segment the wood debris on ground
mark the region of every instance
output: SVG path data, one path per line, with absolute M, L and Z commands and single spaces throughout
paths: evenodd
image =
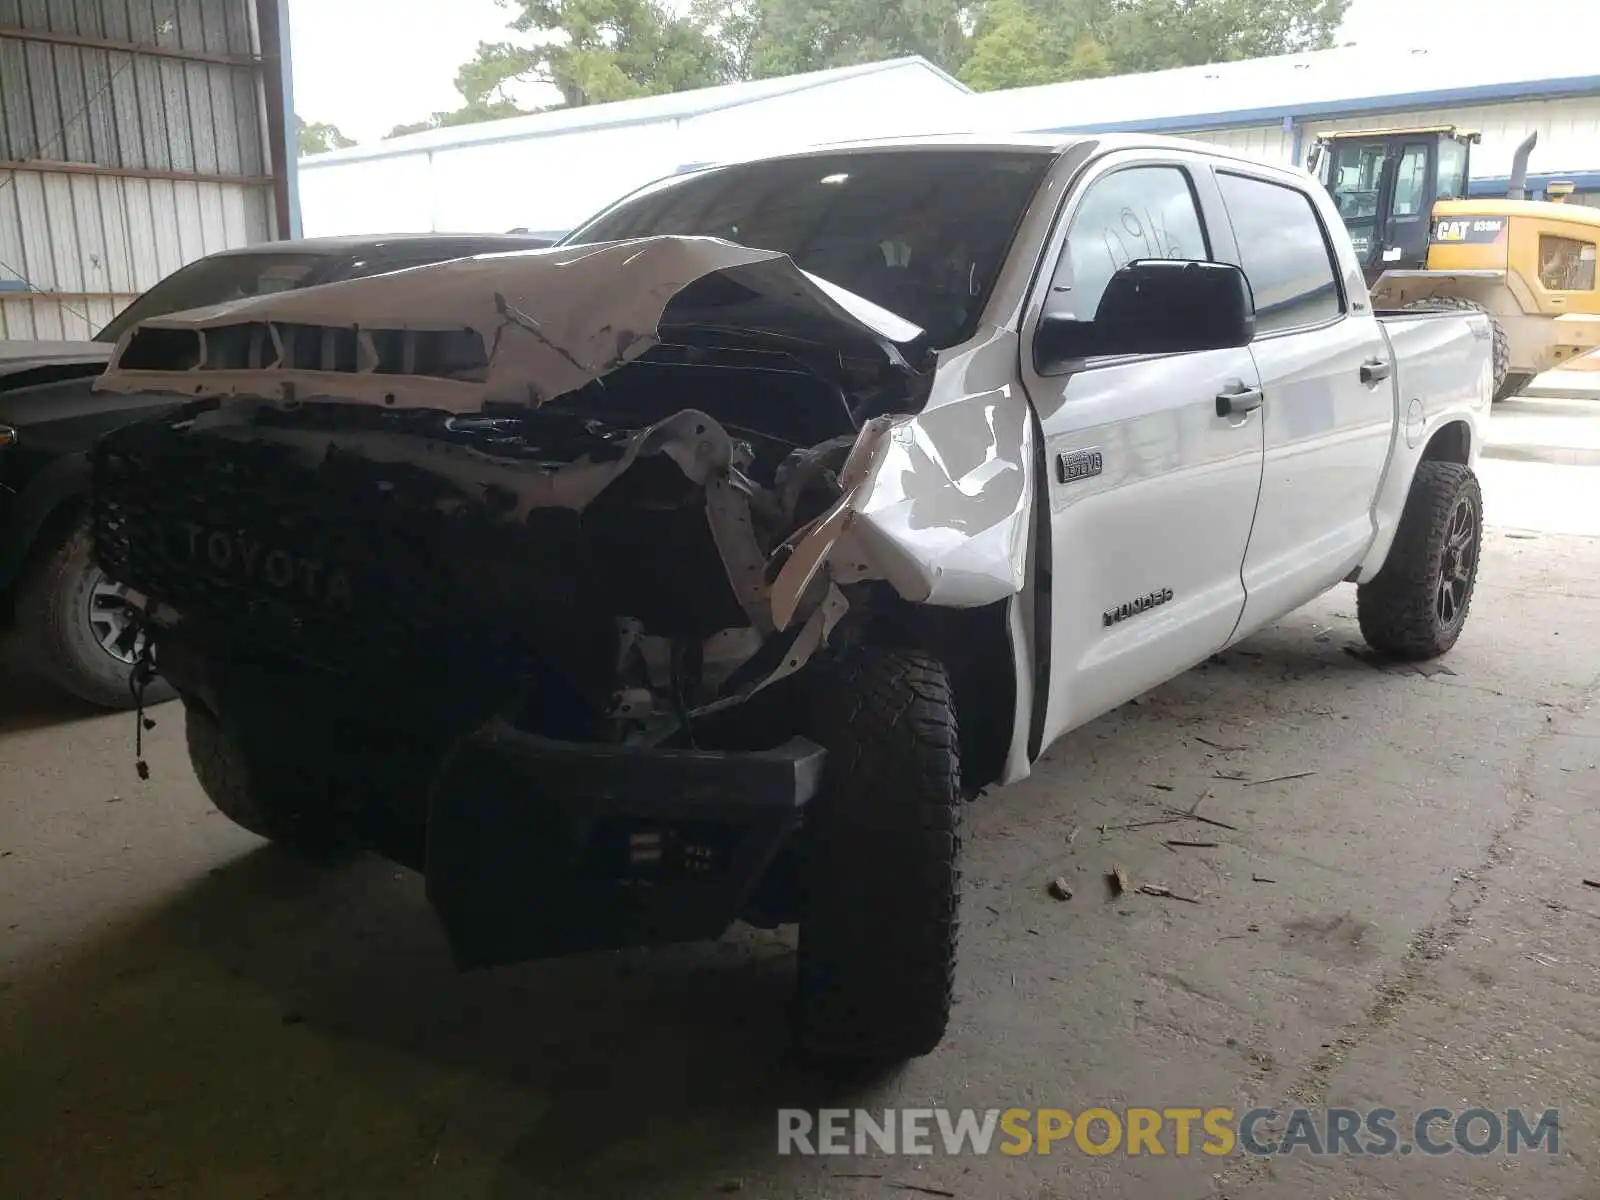
M 1319 773 L 1314 770 L 1306 770 L 1272 777 L 1260 780 L 1246 781 L 1243 786 L 1257 786 L 1265 784 L 1299 779 L 1313 776 Z
M 1129 891 L 1131 887 L 1129 875 L 1125 867 L 1120 864 L 1115 864 L 1108 877 L 1114 895 L 1121 895 Z
M 1198 905 L 1200 901 L 1196 898 L 1178 894 L 1165 885 L 1151 885 L 1147 884 L 1139 887 L 1138 891 L 1146 895 L 1161 898 L 1165 898 Z
M 1060 901 L 1067 901 L 1073 898 L 1073 890 L 1065 878 L 1058 877 L 1049 884 L 1048 890 L 1051 896 Z

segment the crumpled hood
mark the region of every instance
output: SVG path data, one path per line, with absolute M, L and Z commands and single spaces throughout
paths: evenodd
M 126 335 L 96 388 L 113 392 L 176 391 L 191 396 L 239 395 L 266 398 L 335 399 L 389 406 L 475 411 L 487 403 L 536 405 L 594 382 L 662 342 L 814 353 L 832 361 L 853 357 L 907 370 L 927 352 L 920 329 L 868 301 L 799 269 L 788 256 L 709 238 L 667 237 L 481 256 L 151 318 Z

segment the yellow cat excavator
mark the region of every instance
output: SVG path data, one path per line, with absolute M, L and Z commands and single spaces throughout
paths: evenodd
M 1515 395 L 1536 375 L 1600 346 L 1600 283 L 1597 279 L 1597 250 L 1600 246 L 1600 210 L 1566 202 L 1573 185 L 1551 183 L 1547 202 L 1527 199 L 1527 168 L 1538 134 L 1530 135 L 1517 150 L 1507 196 L 1503 199 L 1468 200 L 1472 148 L 1481 136 L 1450 125 L 1331 133 L 1318 137 L 1307 167 L 1331 193 L 1364 264 L 1375 306 L 1386 308 L 1470 308 L 1487 312 L 1494 326 L 1495 400 Z

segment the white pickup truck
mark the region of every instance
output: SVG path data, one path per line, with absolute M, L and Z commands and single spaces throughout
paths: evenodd
M 1473 468 L 1490 410 L 1491 330 L 1481 314 L 1375 313 L 1339 215 L 1311 178 L 1192 142 L 1100 136 L 1051 139 L 936 139 L 830 148 L 676 176 L 623 199 L 551 250 L 485 256 L 151 319 L 123 338 L 100 388 L 192 395 L 184 410 L 109 434 L 95 452 L 95 544 L 103 569 L 130 588 L 160 672 L 184 697 L 193 767 L 212 801 L 247 829 L 288 844 L 360 843 L 418 869 L 463 968 L 645 942 L 717 937 L 735 920 L 799 925 L 798 1040 L 819 1056 L 891 1061 L 931 1051 L 948 1023 L 958 924 L 962 808 L 985 787 L 1018 781 L 1061 735 L 1183 671 L 1343 582 L 1355 583 L 1361 631 L 1380 653 L 1421 659 L 1447 652 L 1463 629 L 1477 571 L 1483 515 Z

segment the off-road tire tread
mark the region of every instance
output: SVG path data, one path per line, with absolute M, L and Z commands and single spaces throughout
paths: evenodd
M 260 787 L 252 778 L 246 758 L 222 723 L 203 706 L 185 699 L 185 733 L 190 762 L 203 791 L 218 810 L 243 829 L 280 845 L 310 852 L 323 853 L 343 849 L 343 842 L 330 823 L 294 809 L 293 798 L 263 795 Z
M 961 886 L 962 803 L 958 730 L 950 680 L 939 659 L 916 649 L 864 646 L 820 668 L 815 735 L 829 751 L 822 791 L 808 806 L 803 842 L 806 897 L 801 932 L 796 1022 L 799 1047 L 817 1059 L 866 1066 L 895 1063 L 931 1052 L 943 1039 L 952 1007 Z
M 85 602 L 80 594 L 84 570 L 93 560 L 92 535 L 86 521 L 75 521 L 57 545 L 43 549 L 17 587 L 13 637 L 20 664 L 45 681 L 97 707 L 123 711 L 135 707 L 136 699 L 128 684 L 131 667 L 123 668 L 97 645 L 81 645 L 81 634 L 72 628 L 79 605 Z M 175 693 L 166 681 L 156 678 L 145 687 L 144 702 L 149 706 L 171 699 Z M 90 655 L 104 655 L 105 663 L 86 661 Z
M 1508 373 L 1503 382 L 1495 392 L 1493 400 L 1497 402 L 1512 398 L 1521 394 L 1536 377 L 1531 373 Z
M 1421 661 L 1438 657 L 1453 647 L 1468 617 L 1482 554 L 1482 494 L 1472 469 L 1452 462 L 1428 461 L 1419 465 L 1392 545 L 1382 570 L 1372 581 L 1357 588 L 1357 618 L 1365 641 L 1381 654 L 1407 661 Z M 1451 517 L 1464 491 L 1471 493 L 1478 513 L 1477 556 L 1458 620 L 1451 629 L 1442 628 L 1435 612 L 1435 590 Z
M 1513 393 L 1505 391 L 1511 382 L 1509 338 L 1501 324 L 1483 304 L 1460 297 L 1437 297 L 1412 302 L 1404 306 L 1405 311 L 1434 311 L 1445 310 L 1479 312 L 1488 317 L 1492 328 L 1493 400 L 1498 401 Z M 1520 391 L 1531 379 L 1530 375 L 1516 390 Z

